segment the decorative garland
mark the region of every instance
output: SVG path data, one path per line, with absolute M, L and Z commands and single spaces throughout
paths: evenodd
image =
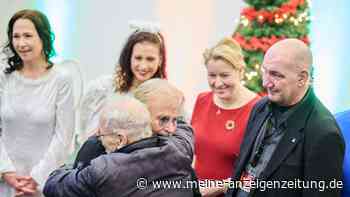
M 310 19 L 309 2 L 311 0 L 245 0 L 250 6 L 242 10 L 238 27 L 232 36 L 237 42 L 241 45 L 247 66 L 245 72 L 244 78 L 242 82 L 250 89 L 256 92 L 260 93 L 264 91 L 262 85 L 262 80 L 260 72 L 260 67 L 265 53 L 271 45 L 285 38 L 297 38 L 309 45 L 310 43 L 308 36 Z
M 255 51 L 260 50 L 264 52 L 266 52 L 270 46 L 277 42 L 286 38 L 286 36 L 281 35 L 283 36 L 278 37 L 274 35 L 273 35 L 270 37 L 264 37 L 258 38 L 254 36 L 249 39 L 247 39 L 239 33 L 236 33 L 233 37 L 241 46 L 244 49 L 248 51 Z M 305 36 L 301 38 L 298 38 L 309 45 L 310 43 L 309 38 L 306 36 Z
M 305 0 L 290 0 L 290 1 L 284 4 L 280 7 L 274 10 L 275 11 L 270 11 L 265 9 L 257 10 L 253 7 L 246 8 L 242 10 L 241 15 L 248 19 L 250 21 L 256 20 L 260 22 L 260 23 L 264 23 L 266 21 L 270 22 L 268 23 L 272 23 L 275 21 L 280 19 L 285 18 L 289 15 L 296 15 L 298 6 L 302 6 L 305 4 Z

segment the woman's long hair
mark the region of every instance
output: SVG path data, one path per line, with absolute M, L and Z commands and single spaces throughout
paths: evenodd
M 43 44 L 43 53 L 45 58 L 49 65 L 47 69 L 51 68 L 53 65 L 49 58 L 55 55 L 55 51 L 53 46 L 54 36 L 53 32 L 51 31 L 51 27 L 49 22 L 46 16 L 42 13 L 36 10 L 25 9 L 17 12 L 11 18 L 8 24 L 7 33 L 8 41 L 3 50 L 5 54 L 9 55 L 7 62 L 9 66 L 3 71 L 7 74 L 9 74 L 16 70 L 21 70 L 23 67 L 23 62 L 19 55 L 17 54 L 13 45 L 12 37 L 13 35 L 13 29 L 15 22 L 19 19 L 27 19 L 31 21 L 34 25 L 37 32 Z
M 166 71 L 166 54 L 164 40 L 163 36 L 159 33 L 144 32 L 140 31 L 136 31 L 132 34 L 131 34 L 123 48 L 119 58 L 119 66 L 116 67 L 114 82 L 116 87 L 116 91 L 123 92 L 128 92 L 131 88 L 134 77 L 131 68 L 131 60 L 133 49 L 135 44 L 140 43 L 146 41 L 158 45 L 161 58 L 162 61 L 160 66 L 157 71 L 152 78 L 167 78 Z

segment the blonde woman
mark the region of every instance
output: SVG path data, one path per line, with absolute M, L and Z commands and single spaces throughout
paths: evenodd
M 238 155 L 241 142 L 251 110 L 255 103 L 259 100 L 259 96 L 242 85 L 241 80 L 243 76 L 245 65 L 241 49 L 237 42 L 230 38 L 225 38 L 216 45 L 204 53 L 204 59 L 207 70 L 207 79 L 211 91 L 200 93 L 197 98 L 192 116 L 191 123 L 195 131 L 195 162 L 194 167 L 199 180 L 223 180 L 227 179 L 231 176 L 234 169 L 233 165 Z M 210 187 L 208 188 L 201 188 L 201 192 L 203 196 L 223 196 L 227 188 L 225 187 Z

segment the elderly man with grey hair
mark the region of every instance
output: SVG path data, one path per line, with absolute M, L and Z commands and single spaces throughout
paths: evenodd
M 134 92 L 135 97 L 145 103 L 147 108 L 136 99 L 119 95 L 117 99 L 110 100 L 106 103 L 100 118 L 97 136 L 93 137 L 96 141 L 97 137 L 106 154 L 95 155 L 91 162 L 87 162 L 75 169 L 59 169 L 52 173 L 45 186 L 44 193 L 47 197 L 67 197 L 90 196 L 98 197 L 131 196 L 184 196 L 182 197 L 193 196 L 193 191 L 188 184 L 192 182 L 193 177 L 191 165 L 193 157 L 193 136 L 192 129 L 184 122 L 177 119 L 183 103 L 183 94 L 176 88 L 164 80 L 153 79 L 141 84 Z M 95 146 L 86 146 L 90 149 Z M 153 137 L 151 130 L 151 126 L 153 130 Z
M 104 147 L 107 153 L 110 153 L 127 145 L 148 137 L 151 137 L 152 133 L 150 126 L 151 121 L 149 112 L 146 106 L 134 98 L 129 96 L 121 95 L 113 95 L 105 105 L 102 111 L 99 121 L 99 126 L 97 132 Z

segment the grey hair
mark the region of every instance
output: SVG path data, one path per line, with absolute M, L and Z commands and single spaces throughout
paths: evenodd
M 104 105 L 100 116 L 99 125 L 100 128 L 103 128 L 114 133 L 118 133 L 121 129 L 131 141 L 136 141 L 148 137 L 152 136 L 151 125 L 150 127 L 151 121 L 150 114 L 146 106 L 138 100 L 131 96 L 124 94 L 112 94 L 107 100 Z
M 178 109 L 183 116 L 182 112 L 184 112 L 184 96 L 183 92 L 167 81 L 168 80 L 158 78 L 154 78 L 149 80 L 148 80 L 139 85 L 135 90 L 134 93 L 135 98 L 139 100 L 143 103 L 147 105 L 149 101 L 150 100 L 154 98 L 154 96 L 161 97 L 166 97 L 166 98 L 169 102 L 173 102 L 178 105 Z

